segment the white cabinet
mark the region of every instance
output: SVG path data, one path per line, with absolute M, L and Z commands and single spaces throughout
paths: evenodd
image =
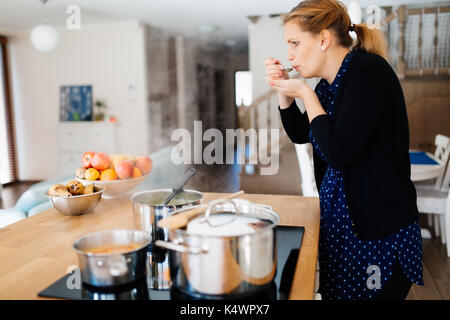
M 75 174 L 75 170 L 82 165 L 81 160 L 82 154 L 87 151 L 104 152 L 111 154 L 117 150 L 116 144 L 115 123 L 101 122 L 91 121 L 93 122 L 60 122 L 58 125 L 58 143 L 59 165 L 59 173 L 66 175 L 71 173 Z

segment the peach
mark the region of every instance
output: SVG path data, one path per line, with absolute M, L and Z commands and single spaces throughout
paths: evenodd
M 134 166 L 133 177 L 134 178 L 141 177 L 142 175 L 141 170 L 135 167 Z
M 110 163 L 110 159 L 108 155 L 105 153 L 101 152 L 97 152 L 92 158 L 90 164 L 91 162 L 91 166 L 100 171 L 102 171 L 108 168 L 109 168 Z
M 117 175 L 114 169 L 110 169 L 110 168 L 103 171 L 100 176 L 100 180 L 104 181 L 105 180 L 115 180 L 117 179 Z
M 128 160 L 132 162 L 134 166 L 134 159 L 131 155 L 125 154 L 112 154 L 114 155 L 110 155 L 111 163 L 111 168 L 114 168 L 116 164 L 120 161 L 124 160 Z
M 152 161 L 150 157 L 146 156 L 140 156 L 135 158 L 135 165 L 141 172 L 144 175 L 148 174 L 151 171 L 152 167 Z
M 121 179 L 125 179 L 133 176 L 134 168 L 134 167 L 131 161 L 126 160 L 122 160 L 116 163 L 115 170 L 117 174 L 117 176 Z

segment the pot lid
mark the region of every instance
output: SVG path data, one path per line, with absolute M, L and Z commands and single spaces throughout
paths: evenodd
M 276 225 L 278 221 L 278 216 L 272 211 L 270 207 L 258 204 L 254 204 L 248 201 L 241 199 L 233 199 L 221 203 L 213 204 L 206 210 L 205 215 L 192 220 L 187 224 L 186 233 L 191 235 L 212 236 L 238 236 L 251 234 L 271 225 Z

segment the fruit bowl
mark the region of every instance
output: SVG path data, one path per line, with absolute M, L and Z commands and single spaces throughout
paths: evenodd
M 95 184 L 93 193 L 80 195 L 70 196 L 51 196 L 46 193 L 44 194 L 48 197 L 54 208 L 56 210 L 60 213 L 69 216 L 73 216 L 82 215 L 90 212 L 94 210 L 102 196 L 104 188 Z
M 139 177 L 120 180 L 100 180 L 92 181 L 84 179 L 76 178 L 79 181 L 84 185 L 88 185 L 93 183 L 104 188 L 103 198 L 108 199 L 115 198 L 119 198 L 131 195 L 131 191 L 141 183 L 145 180 L 148 174 Z

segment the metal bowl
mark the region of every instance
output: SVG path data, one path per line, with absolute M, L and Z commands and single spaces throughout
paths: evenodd
M 78 239 L 74 242 L 73 247 L 77 253 L 82 277 L 84 282 L 97 287 L 108 287 L 126 284 L 133 282 L 145 276 L 146 266 L 147 249 L 151 241 L 150 237 L 146 232 L 135 230 L 121 229 L 123 230 L 109 230 L 90 233 Z M 97 254 L 85 252 L 86 250 L 105 245 L 128 245 L 133 243 L 139 244 L 138 248 L 122 253 L 111 253 Z
M 103 193 L 105 189 L 99 186 L 94 186 L 94 192 L 90 194 L 83 195 L 62 197 L 52 196 L 45 194 L 49 199 L 55 209 L 62 214 L 72 216 L 82 215 L 93 211 L 96 206 L 101 198 Z

